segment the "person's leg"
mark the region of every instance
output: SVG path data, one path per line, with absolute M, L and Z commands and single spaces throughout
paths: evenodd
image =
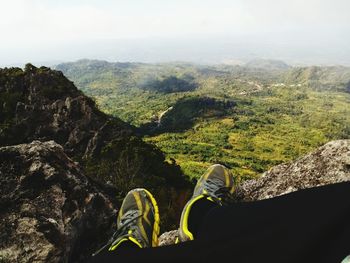
M 221 165 L 216 164 L 211 166 L 201 177 L 196 184 L 192 198 L 188 201 L 183 210 L 181 217 L 179 231 L 179 237 L 177 242 L 181 241 L 182 242 L 192 240 L 195 238 L 203 220 L 208 213 L 214 208 L 222 205 L 224 201 L 234 190 L 234 181 L 233 176 L 229 169 Z
M 155 263 L 186 262 L 222 262 L 231 261 L 236 263 L 245 262 L 293 263 L 298 262 L 315 262 L 319 263 L 340 262 L 349 254 L 350 248 L 349 240 L 350 232 L 350 183 L 342 183 L 318 188 L 303 190 L 290 194 L 261 201 L 242 203 L 236 203 L 223 207 L 213 208 L 205 218 L 201 228 L 193 241 L 178 244 L 147 249 L 135 249 L 131 254 L 129 250 L 123 250 L 118 253 L 107 253 L 92 262 L 126 262 L 130 263 L 149 262 Z
M 113 253 L 122 249 L 154 247 L 158 245 L 159 225 L 160 218 L 157 203 L 151 193 L 145 189 L 139 188 L 130 191 L 124 199 L 118 214 L 117 223 L 117 230 L 107 244 L 93 254 L 96 255 L 103 251 Z

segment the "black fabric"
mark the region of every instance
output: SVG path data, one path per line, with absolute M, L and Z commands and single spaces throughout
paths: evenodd
M 202 226 L 203 222 L 206 218 L 208 213 L 214 208 L 219 207 L 219 204 L 217 204 L 205 198 L 201 198 L 194 203 L 191 208 L 188 219 L 188 228 L 191 233 L 192 233 L 194 237 L 197 237 L 199 230 Z
M 132 251 L 120 250 L 115 253 L 105 253 L 93 258 L 91 262 L 233 262 L 265 262 L 272 263 L 277 262 L 340 263 L 350 252 L 350 182 L 337 184 L 303 190 L 279 197 L 261 201 L 245 203 L 239 203 L 223 208 L 214 208 L 205 218 L 201 226 L 196 240 L 175 245 L 155 248 L 136 249 Z

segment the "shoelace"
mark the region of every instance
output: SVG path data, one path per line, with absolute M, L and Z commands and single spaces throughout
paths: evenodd
M 204 183 L 204 187 L 208 192 L 209 193 L 215 196 L 210 196 L 213 198 L 217 201 L 222 205 L 226 205 L 230 203 L 233 199 L 233 197 L 231 193 L 230 192 L 230 188 L 221 186 L 219 185 L 222 185 L 222 181 L 216 178 L 211 178 L 213 179 L 207 179 Z
M 117 237 L 121 234 L 123 234 L 123 231 L 135 221 L 139 218 L 143 216 L 143 215 L 138 212 L 140 211 L 134 210 L 130 210 L 132 211 L 128 211 L 123 217 L 123 221 L 121 222 L 122 226 L 121 228 L 117 229 L 118 230 L 114 232 L 112 236 L 106 244 L 102 247 L 92 254 L 92 256 L 95 256 L 105 249 L 106 247 L 110 246 L 116 241 Z
M 217 192 L 218 193 L 216 194 L 220 196 L 221 204 L 224 206 L 228 205 L 234 202 L 234 197 L 231 193 L 229 188 L 225 187 L 224 188 L 220 188 Z

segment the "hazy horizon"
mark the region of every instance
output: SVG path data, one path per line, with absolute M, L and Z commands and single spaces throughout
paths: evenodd
M 348 17 L 350 2 L 343 0 L 311 0 L 307 1 L 247 0 L 230 1 L 226 0 L 179 0 L 175 1 L 157 0 L 101 1 L 93 0 L 58 1 L 48 0 L 14 0 L 10 1 L 0 0 L 1 5 L 0 16 L 0 28 L 3 36 L 0 45 L 0 66 L 22 65 L 28 62 L 35 64 L 52 65 L 61 62 L 75 61 L 83 58 L 125 62 L 144 62 L 149 63 L 178 61 L 205 64 L 232 64 L 243 63 L 256 58 L 275 59 L 282 60 L 291 65 L 341 65 L 350 66 L 350 25 Z

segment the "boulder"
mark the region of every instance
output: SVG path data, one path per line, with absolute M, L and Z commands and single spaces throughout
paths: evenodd
M 337 183 L 346 181 L 350 181 L 350 140 L 339 140 L 332 141 L 322 146 L 311 153 L 294 161 L 276 166 L 264 173 L 258 179 L 246 181 L 241 184 L 237 187 L 235 199 L 238 201 L 252 201 L 265 199 L 274 197 L 289 193 L 303 189 Z
M 114 208 L 119 206 L 111 196 L 117 196 L 115 190 L 101 185 L 84 175 L 79 166 L 64 153 L 63 147 L 53 141 L 44 142 L 34 141 L 32 143 L 0 148 L 0 227 L 1 231 L 0 238 L 0 262 L 82 262 L 110 236 L 115 228 L 117 210 Z

